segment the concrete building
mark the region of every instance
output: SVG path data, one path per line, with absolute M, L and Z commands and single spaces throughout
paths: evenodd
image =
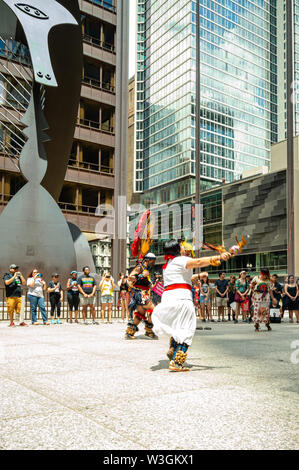
M 129 93 L 128 100 L 129 98 L 128 115 L 128 178 L 127 199 L 129 207 L 130 205 L 139 203 L 140 199 L 140 193 L 135 192 L 134 178 L 135 170 L 135 139 L 136 135 L 135 122 L 136 104 L 135 95 L 135 75 L 129 81 Z
M 269 170 L 263 167 L 257 168 L 251 173 L 245 172 L 240 180 L 231 183 L 219 185 L 201 193 L 201 202 L 203 206 L 203 241 L 218 245 L 224 245 L 227 249 L 235 243 L 235 234 L 240 239 L 241 234 L 247 238 L 248 242 L 241 255 L 233 258 L 224 265 L 227 274 L 238 274 L 243 268 L 253 274 L 258 273 L 261 267 L 268 267 L 271 272 L 276 273 L 281 277 L 287 275 L 287 255 L 290 230 L 294 230 L 295 238 L 295 273 L 290 273 L 299 278 L 299 188 L 295 184 L 294 207 L 295 218 L 294 227 L 289 228 L 287 222 L 287 198 L 286 177 L 287 155 L 287 142 L 286 140 L 271 146 L 271 165 Z M 295 180 L 299 181 L 299 136 L 294 138 L 294 152 Z M 157 270 L 164 264 L 163 251 L 163 239 L 155 243 L 154 252 L 158 255 Z M 219 269 L 211 267 L 207 269 L 213 276 L 217 275 Z M 203 251 L 202 255 L 211 255 L 211 251 Z
M 277 143 L 277 21 L 276 2 L 238 2 L 214 0 L 202 0 L 200 4 L 201 48 L 201 185 L 202 191 L 212 187 L 223 179 L 228 183 L 238 179 L 245 170 L 261 166 L 269 166 L 271 144 Z M 169 0 L 138 0 L 137 27 L 135 187 L 144 203 L 154 202 L 158 204 L 190 201 L 195 192 L 195 127 L 196 33 L 196 2 L 192 0 L 177 1 Z
M 73 143 L 63 187 L 58 202 L 67 220 L 77 225 L 85 234 L 88 240 L 98 244 L 101 252 L 101 238 L 105 239 L 107 234 L 100 233 L 98 224 L 101 219 L 111 217 L 112 213 L 96 210 L 100 204 L 112 206 L 119 196 L 125 173 L 123 167 L 126 163 L 127 154 L 125 142 L 127 135 L 127 101 L 123 91 L 127 86 L 127 75 L 128 45 L 127 36 L 129 3 L 113 0 L 79 0 L 82 22 L 83 47 L 84 59 L 83 65 L 81 97 Z M 0 140 L 8 145 L 0 150 L 0 211 L 24 183 L 23 179 L 14 162 L 8 158 L 10 149 L 11 157 L 18 156 L 22 145 L 18 139 L 19 133 L 14 126 L 14 122 L 4 118 L 2 113 L 0 117 Z M 5 81 L 7 66 L 11 61 L 17 72 L 21 68 L 30 75 L 30 60 L 26 48 L 11 41 L 2 41 L 0 45 L 0 63 L 1 81 L 0 104 L 1 108 L 11 111 L 11 107 L 18 108 L 21 117 L 25 104 L 22 98 L 22 80 L 14 81 Z M 118 241 L 112 244 L 118 262 L 120 253 Z M 111 246 L 111 241 L 103 241 L 103 247 Z M 112 259 L 103 264 L 111 269 Z M 103 262 L 97 265 L 97 270 L 101 273 Z M 126 258 L 126 253 L 120 257 Z M 115 232 L 112 228 L 111 235 Z

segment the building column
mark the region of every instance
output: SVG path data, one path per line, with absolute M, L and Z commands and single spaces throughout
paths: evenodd
M 127 266 L 127 242 L 126 238 L 127 230 L 127 214 L 126 201 L 124 198 L 127 194 L 128 129 L 128 66 L 129 44 L 128 40 L 129 34 L 129 2 L 125 2 L 117 1 L 117 36 L 116 49 L 117 53 L 116 58 L 116 95 L 115 150 L 114 171 L 115 177 L 115 188 L 113 201 L 115 216 L 115 238 L 112 244 L 112 269 L 113 277 L 117 280 L 119 272 L 126 272 Z
M 103 24 L 101 21 L 100 26 L 100 36 L 101 46 L 103 46 L 104 40 L 104 31 Z
M 6 174 L 2 173 L 1 184 L 1 200 L 3 203 L 4 199 L 4 195 L 5 179 L 5 175 Z
M 103 66 L 101 62 L 100 65 L 100 87 L 103 88 Z
M 76 166 L 80 165 L 79 164 L 80 158 L 80 144 L 77 140 L 76 155 Z
M 102 128 L 102 108 L 100 104 L 99 109 L 99 126 L 101 130 Z

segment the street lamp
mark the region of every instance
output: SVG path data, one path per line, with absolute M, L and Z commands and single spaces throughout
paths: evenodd
M 196 187 L 195 202 L 195 206 L 198 210 L 200 203 L 200 0 L 197 0 L 196 7 L 196 95 L 195 104 L 196 112 L 196 141 L 195 164 L 195 175 Z M 195 238 L 197 246 L 196 252 L 196 256 L 199 257 L 199 246 L 200 228 L 196 226 Z M 198 213 L 197 218 L 198 220 Z
M 294 255 L 294 187 L 294 109 L 292 93 L 292 88 L 294 85 L 293 60 L 293 24 L 294 20 L 293 13 L 293 1 L 287 0 L 286 3 L 286 33 L 287 55 L 287 207 L 288 231 L 289 235 L 288 240 L 288 272 L 293 273 L 295 268 Z

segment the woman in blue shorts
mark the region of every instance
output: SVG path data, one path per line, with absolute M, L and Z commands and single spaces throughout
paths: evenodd
M 207 316 L 208 320 L 212 321 L 211 307 L 210 294 L 210 287 L 209 283 L 208 274 L 203 272 L 200 276 L 200 284 L 199 282 L 200 290 L 200 301 L 201 317 L 202 321 L 206 321 L 206 309 L 207 311 Z

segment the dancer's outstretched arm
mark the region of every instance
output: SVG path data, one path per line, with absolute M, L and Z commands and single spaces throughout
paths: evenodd
M 194 259 L 190 259 L 186 264 L 186 268 L 189 269 L 199 268 L 206 267 L 212 264 L 216 261 L 226 261 L 231 258 L 231 254 L 228 252 L 224 252 L 219 255 L 210 257 L 205 257 Z

